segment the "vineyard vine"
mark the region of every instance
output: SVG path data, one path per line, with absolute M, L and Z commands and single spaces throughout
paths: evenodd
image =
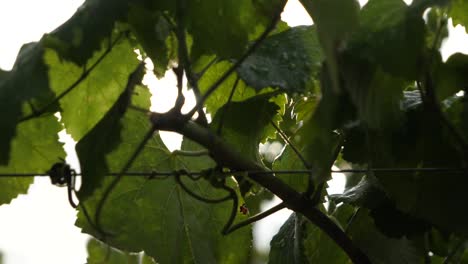
M 414 0 L 409 6 L 401 0 L 371 0 L 362 7 L 354 0 L 300 0 L 314 22 L 313 26 L 290 27 L 280 19 L 287 0 L 159 0 L 87 0 L 68 21 L 38 41 L 23 46 L 11 71 L 0 71 L 0 205 L 9 203 L 20 194 L 26 193 L 36 174 L 49 175 L 54 184 L 68 186 L 69 202 L 78 211 L 76 225 L 96 239 L 89 242 L 89 263 L 118 263 L 124 259 L 131 263 L 247 263 L 253 262 L 252 223 L 287 207 L 294 211 L 271 241 L 268 263 L 468 263 L 468 214 L 465 206 L 468 181 L 468 101 L 465 96 L 468 80 L 468 55 L 454 54 L 444 61 L 440 54 L 441 45 L 448 34 L 448 22 L 468 26 L 468 0 Z M 172 71 L 176 78 L 178 95 L 172 109 L 164 113 L 150 112 L 150 92 L 141 80 L 149 70 L 148 59 L 152 61 L 154 74 L 159 78 Z M 64 127 L 76 142 L 81 171 L 77 173 L 64 163 L 65 153 L 57 135 Z M 345 193 L 329 195 L 326 188 L 332 172 L 346 172 L 347 180 Z M 160 138 L 159 131 L 172 131 L 183 136 L 181 149 L 170 152 Z M 285 146 L 274 160 L 265 159 L 259 152 L 259 144 L 277 140 Z M 196 97 L 196 106 L 184 113 L 184 79 Z M 261 213 L 260 204 L 274 195 L 281 199 L 281 204 Z M 81 186 L 76 188 L 75 177 L 81 177 Z M 132 253 L 143 252 L 143 260 Z

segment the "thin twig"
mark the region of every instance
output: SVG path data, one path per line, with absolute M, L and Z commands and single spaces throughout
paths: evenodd
M 112 49 L 120 40 L 124 33 L 122 33 L 112 42 L 106 50 L 93 64 L 90 68 L 84 70 L 80 77 L 72 84 L 59 95 L 46 105 L 39 110 L 35 111 L 31 114 L 21 118 L 19 121 L 19 123 L 38 117 L 45 113 L 48 109 L 54 105 L 75 88 L 97 67 L 112 50 Z
M 178 94 L 173 109 L 174 110 L 180 113 L 182 108 L 185 103 L 185 97 L 184 97 L 182 89 L 183 89 L 183 77 L 184 73 L 183 71 L 183 67 L 179 65 L 178 67 L 174 68 L 173 69 L 174 72 L 176 76 L 177 82 L 177 88 Z
M 306 169 L 311 170 L 311 166 L 310 165 L 306 160 L 297 147 L 292 143 L 284 132 L 271 120 L 270 119 L 270 123 L 275 129 L 284 141 L 289 145 L 296 155 L 301 161 Z
M 180 61 L 179 62 L 179 67 L 183 66 L 182 67 L 185 71 L 186 76 L 189 84 L 193 91 L 197 102 L 201 100 L 201 94 L 200 90 L 198 86 L 198 80 L 193 71 L 192 72 L 192 68 L 188 52 L 188 49 L 186 41 L 185 28 L 185 19 L 186 15 L 184 11 L 186 10 L 185 4 L 185 0 L 178 0 L 177 15 L 177 21 L 176 34 L 178 41 L 178 49 Z M 202 108 L 198 108 L 198 119 L 202 125 L 207 126 L 208 122 L 206 116 Z
M 254 216 L 251 217 L 246 220 L 233 225 L 222 234 L 226 235 L 235 231 L 236 230 L 253 223 L 258 221 L 273 214 L 282 209 L 286 208 L 286 204 L 282 202 L 263 212 L 259 213 Z
M 263 42 L 268 36 L 275 28 L 277 24 L 281 17 L 281 14 L 287 1 L 284 1 L 280 8 L 274 16 L 271 22 L 260 36 L 248 49 L 224 74 L 214 83 L 208 88 L 206 92 L 203 96 L 197 103 L 195 107 L 186 115 L 187 119 L 191 119 L 194 114 L 199 110 L 197 109 L 202 109 L 205 102 L 214 91 L 244 62 Z
M 345 233 L 348 234 L 349 229 L 352 224 L 356 218 L 358 214 L 359 213 L 361 208 L 357 208 L 357 209 L 349 219 L 347 222 L 346 226 L 344 230 Z
M 209 151 L 205 149 L 203 150 L 194 151 L 182 150 L 174 150 L 172 153 L 172 155 L 178 156 L 195 157 L 205 156 L 209 155 Z
M 218 62 L 218 57 L 215 56 L 200 72 L 195 73 L 196 78 L 199 80 L 203 77 L 203 76 L 209 69 L 209 68 L 217 62 Z

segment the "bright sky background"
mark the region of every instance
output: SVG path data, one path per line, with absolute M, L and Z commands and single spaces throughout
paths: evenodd
M 0 206 L 0 250 L 3 254 L 4 264 L 21 264 L 54 263 L 83 264 L 86 260 L 86 251 L 85 246 L 88 236 L 80 233 L 80 229 L 74 226 L 76 211 L 70 207 L 67 199 L 66 188 L 59 188 L 51 185 L 49 178 L 36 178 L 27 195 L 22 195 L 9 205 Z M 2 0 L 0 4 L 0 33 L 2 37 L 0 44 L 0 68 L 7 70 L 11 69 L 17 54 L 22 44 L 40 39 L 43 33 L 50 32 L 69 18 L 84 1 L 80 0 Z M 154 77 L 149 76 L 144 79 L 149 85 L 154 95 L 152 99 L 152 111 L 165 111 L 170 108 L 175 97 L 175 81 L 172 77 L 157 81 Z M 260 249 L 267 250 L 269 241 L 290 214 L 286 209 L 258 223 L 254 231 L 256 239 L 255 243 Z M 442 52 L 444 60 L 455 51 L 468 53 L 468 39 L 462 27 L 450 28 L 450 39 L 446 42 Z M 304 25 L 310 25 L 312 21 L 297 0 L 289 0 L 282 18 L 291 26 Z M 65 147 L 69 155 L 66 160 L 76 168 L 78 166 L 73 144 L 63 132 L 60 138 L 66 142 Z M 333 192 L 338 192 L 344 188 L 344 176 L 337 176 L 331 187 Z M 170 148 L 174 148 L 178 145 L 177 141 L 169 142 L 172 136 L 164 133 L 163 139 L 170 143 Z M 266 209 L 279 202 L 276 200 L 264 205 L 262 209 Z

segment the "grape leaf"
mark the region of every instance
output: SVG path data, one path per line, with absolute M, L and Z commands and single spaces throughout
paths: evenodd
M 371 161 L 376 168 L 406 168 L 421 167 L 425 168 L 440 167 L 458 168 L 462 165 L 457 146 L 446 127 L 438 122 L 434 122 L 432 113 L 425 112 L 422 103 L 414 104 L 407 110 L 404 123 L 396 129 L 383 131 L 369 131 L 371 140 L 370 153 L 365 140 L 365 130 L 361 128 L 361 132 L 356 131 L 348 134 L 348 138 L 345 144 L 343 157 L 348 161 L 365 163 Z M 462 175 L 448 172 L 416 173 L 392 172 L 394 173 L 374 172 L 376 176 L 390 199 L 394 202 L 397 209 L 414 217 L 418 218 L 438 227 L 442 230 L 449 232 L 456 232 L 466 235 L 468 216 L 465 211 L 458 209 L 464 204 L 463 187 L 467 184 L 467 179 Z M 441 141 L 440 138 L 448 138 L 448 141 Z M 456 107 L 457 103 L 453 103 L 451 108 Z
M 403 91 L 408 84 L 404 79 L 396 77 L 387 73 L 374 64 L 368 62 L 354 57 L 354 54 L 347 54 L 342 56 L 342 62 L 341 66 L 344 83 L 342 86 L 348 91 L 349 95 L 355 106 L 358 114 L 361 121 L 366 123 L 371 128 L 380 128 L 396 126 L 401 123 L 402 114 L 400 108 L 401 99 L 403 95 Z
M 448 58 L 447 61 L 438 67 L 434 76 L 435 87 L 436 91 L 436 95 L 440 101 L 449 97 L 461 90 L 465 90 L 468 89 L 467 83 L 468 79 L 467 77 L 468 71 L 468 55 L 460 53 L 455 53 Z
M 281 227 L 277 234 L 274 236 L 270 243 L 269 264 L 284 263 L 304 263 L 305 257 L 302 251 L 302 247 L 301 243 L 302 237 L 299 235 L 303 228 L 302 226 L 296 226 L 299 221 L 300 217 L 293 212 L 286 221 Z
M 361 180 L 358 184 L 348 189 L 342 194 L 334 194 L 329 196 L 334 202 L 338 204 L 342 202 L 354 205 L 371 209 L 375 208 L 384 202 L 387 198 L 384 192 L 379 185 L 376 178 L 365 176 Z
M 118 40 L 114 47 L 90 73 L 75 87 L 64 97 L 60 100 L 62 120 L 69 134 L 77 141 L 83 137 L 88 131 L 92 129 L 113 105 L 125 87 L 129 75 L 138 63 L 137 59 L 132 46 L 126 38 Z M 82 75 L 83 69 L 72 63 L 63 60 L 52 50 L 48 50 L 45 55 L 45 59 L 50 68 L 49 69 L 50 86 L 58 94 L 60 94 L 73 85 Z M 107 45 L 104 44 L 101 51 L 90 59 L 89 64 L 95 63 L 106 51 Z
M 139 264 L 139 256 L 136 254 L 131 254 L 124 252 L 118 250 L 110 247 L 95 239 L 91 238 L 88 241 L 86 246 L 88 254 L 87 260 L 87 264 L 99 264 L 103 263 L 112 264 Z
M 307 259 L 309 263 L 334 263 L 339 264 L 351 263 L 351 262 L 345 252 L 341 250 L 335 242 L 326 234 L 316 226 L 310 223 L 306 219 L 302 219 L 303 225 L 305 225 L 304 235 L 304 244 L 305 254 Z
M 322 97 L 317 106 L 314 112 L 310 113 L 304 118 L 302 127 L 299 130 L 294 138 L 295 142 L 308 164 L 315 170 L 314 179 L 319 183 L 327 181 L 330 176 L 329 172 L 338 154 L 338 150 L 341 144 L 339 136 L 334 131 L 339 128 L 347 121 L 353 118 L 354 110 L 350 104 L 349 100 L 346 96 L 336 94 L 332 89 L 332 85 L 330 77 L 324 68 L 324 72 L 321 75 Z
M 223 263 L 229 260 L 235 263 L 245 263 L 250 249 L 251 233 L 247 227 L 228 236 L 222 236 L 221 231 L 231 212 L 231 205 L 228 201 L 218 205 L 206 204 L 191 197 L 179 186 L 173 177 L 161 180 L 135 176 L 124 176 L 109 197 L 101 214 L 102 228 L 112 234 L 105 242 L 124 251 L 137 252 L 143 250 L 159 263 L 183 263 L 188 262 L 211 263 Z M 120 122 L 121 128 L 120 137 L 112 150 L 105 154 L 105 162 L 94 164 L 100 167 L 97 171 L 103 176 L 105 171 L 120 171 L 135 149 L 139 145 L 151 126 L 145 114 L 129 109 L 125 113 Z M 156 132 L 148 142 L 130 167 L 129 171 L 172 171 L 182 169 L 193 171 L 189 163 L 168 151 Z M 224 197 L 226 193 L 213 187 L 205 180 L 194 181 L 182 179 L 189 188 L 206 197 Z M 94 195 L 82 201 L 93 219 L 103 193 L 113 179 L 109 177 L 104 179 L 102 186 L 94 191 Z M 91 226 L 81 211 L 77 224 L 85 232 L 100 238 L 100 234 Z M 204 165 L 212 167 L 212 162 Z M 149 100 L 148 94 L 145 99 Z
M 363 8 L 360 14 L 360 28 L 356 32 L 350 44 L 351 53 L 359 55 L 376 63 L 381 66 L 383 70 L 394 75 L 411 80 L 416 79 L 419 75 L 420 69 L 420 58 L 422 54 L 425 41 L 425 28 L 423 19 L 419 9 L 411 9 L 401 0 L 370 0 Z
M 444 11 L 444 9 L 440 8 L 431 8 L 427 15 L 426 30 L 427 28 L 426 35 L 426 47 L 433 47 L 439 51 L 442 45 L 442 44 L 448 36 L 449 32 L 448 23 L 448 19 Z M 437 53 L 434 49 L 432 52 Z M 446 1 L 448 0 L 441 0 Z
M 269 258 L 269 263 L 330 263 L 334 264 L 351 263 L 346 255 L 328 236 L 302 216 L 295 213 L 293 213 L 283 225 L 278 233 L 275 235 L 270 243 L 271 247 Z
M 175 37 L 172 33 L 170 23 L 159 13 L 157 13 L 139 6 L 133 6 L 129 14 L 129 18 L 128 19 L 132 29 L 141 45 L 146 53 L 151 59 L 154 65 L 154 74 L 159 78 L 163 78 L 166 71 L 170 60 L 174 60 L 176 56 L 176 48 Z
M 338 51 L 340 47 L 344 45 L 351 34 L 359 25 L 359 3 L 354 0 L 300 0 L 300 1 L 311 17 L 317 27 L 318 36 L 326 57 L 328 72 L 331 79 L 333 89 L 336 93 L 340 89 L 339 85 Z
M 70 19 L 51 33 L 45 37 L 45 41 L 46 47 L 54 49 L 59 54 L 60 58 L 72 62 L 80 67 L 85 66 L 92 57 L 95 52 L 101 49 L 103 41 L 111 37 L 114 26 L 117 21 L 125 21 L 127 13 L 129 9 L 129 2 L 122 0 L 115 1 L 103 0 L 89 0 L 84 3 Z
M 267 129 L 271 126 L 270 122 L 280 108 L 275 103 L 270 102 L 271 94 L 264 94 L 253 97 L 241 102 L 232 102 L 223 106 L 215 115 L 211 127 L 216 131 L 221 125 L 221 136 L 241 153 L 247 157 L 257 161 L 262 162 L 259 153 L 259 143 L 264 139 L 267 133 Z
M 105 161 L 105 156 L 119 145 L 121 139 L 122 119 L 126 112 L 130 102 L 133 101 L 133 104 L 144 109 L 149 109 L 150 104 L 148 99 L 150 96 L 148 89 L 140 86 L 135 87 L 127 87 L 113 106 L 92 130 L 79 141 L 76 146 L 76 150 L 80 161 L 82 174 L 82 184 L 79 193 L 81 199 L 85 199 L 102 183 L 102 178 L 105 174 L 110 172 Z M 143 74 L 142 69 L 136 69 L 135 74 Z M 141 98 L 141 102 L 138 104 L 138 98 Z M 128 85 L 136 85 L 131 83 Z M 140 65 L 138 68 L 144 66 Z
M 468 15 L 465 10 L 468 10 L 468 2 L 465 0 L 452 0 L 450 8 L 449 15 L 452 19 L 453 26 L 457 25 L 461 25 L 465 27 L 465 30 L 468 34 Z
M 382 233 L 389 237 L 396 238 L 400 238 L 405 235 L 410 236 L 418 235 L 422 234 L 429 229 L 429 225 L 420 219 L 415 218 L 398 210 L 385 193 L 377 179 L 371 176 L 364 176 L 357 185 L 347 190 L 342 194 L 331 195 L 329 199 L 333 200 L 336 204 L 343 202 L 359 207 L 363 207 L 369 209 L 376 226 Z
M 361 209 L 356 215 L 348 228 L 348 233 L 355 243 L 358 246 L 368 255 L 372 263 L 379 264 L 406 263 L 422 263 L 424 258 L 422 252 L 418 251 L 414 242 L 406 238 L 396 239 L 387 237 L 377 230 L 371 218 L 368 214 L 365 209 Z
M 16 127 L 21 118 L 26 117 L 32 117 L 33 112 L 40 109 L 53 100 L 54 96 L 52 92 L 49 88 L 49 84 L 47 76 L 47 67 L 44 63 L 42 58 L 44 50 L 42 43 L 30 43 L 22 46 L 11 72 L 1 71 L 0 80 L 0 117 L 2 121 L 0 125 L 0 160 L 0 165 L 6 165 L 10 159 L 11 143 L 17 131 Z M 44 112 L 53 113 L 58 110 L 57 104 L 53 104 Z
M 7 166 L 0 166 L 0 173 L 23 173 L 40 172 L 44 173 L 51 168 L 53 164 L 60 161 L 60 158 L 65 158 L 65 153 L 62 147 L 62 143 L 58 142 L 58 131 L 62 130 L 57 120 L 54 116 L 49 115 L 29 120 L 18 125 L 16 137 L 12 140 L 11 147 L 10 161 Z M 3 190 L 0 194 L 0 205 L 9 203 L 20 194 L 26 193 L 30 185 L 33 181 L 32 177 L 27 178 L 15 177 L 4 177 L 0 179 L 0 186 Z
M 306 169 L 303 163 L 296 153 L 292 150 L 290 146 L 287 146 L 278 158 L 274 160 L 273 165 L 273 170 L 304 170 Z M 282 180 L 282 181 L 290 186 L 299 192 L 303 192 L 307 189 L 309 177 L 309 174 L 305 173 L 301 174 L 285 174 L 281 173 L 276 176 Z
M 231 74 L 231 76 L 224 81 L 216 90 L 206 101 L 205 103 L 207 110 L 210 114 L 214 116 L 219 109 L 228 102 L 228 96 L 229 96 L 236 82 L 237 77 L 235 74 Z M 214 83 L 229 69 L 232 64 L 226 61 L 222 61 L 213 65 L 204 73 L 202 77 L 199 81 L 199 87 L 203 95 L 210 87 Z M 256 95 L 256 93 L 254 89 L 248 86 L 241 80 L 239 80 L 237 86 L 234 91 L 232 98 L 232 102 L 236 102 L 245 100 Z
M 305 26 L 298 26 L 268 37 L 264 42 L 254 53 L 250 55 L 242 65 L 237 70 L 240 77 L 250 86 L 256 89 L 257 91 L 267 87 L 277 87 L 291 93 L 311 90 L 314 85 L 313 81 L 317 79 L 318 71 L 323 59 L 320 45 L 316 36 L 316 32 L 315 27 Z
M 188 32 L 193 38 L 192 56 L 196 58 L 203 54 L 215 54 L 222 58 L 230 58 L 240 56 L 247 46 L 250 34 L 253 34 L 256 26 L 262 26 L 264 21 L 261 13 L 257 10 L 260 6 L 255 7 L 251 0 L 228 0 L 224 1 L 212 0 L 202 0 L 200 1 L 187 1 L 187 7 L 181 7 L 187 10 L 188 20 L 187 28 Z M 230 30 L 226 30 L 226 25 L 229 25 Z M 265 5 L 271 6 L 271 3 L 265 3 Z M 278 7 L 278 2 L 274 4 Z

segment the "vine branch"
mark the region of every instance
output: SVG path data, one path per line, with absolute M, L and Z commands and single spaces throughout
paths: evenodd
M 282 202 L 277 205 L 263 212 L 257 214 L 244 221 L 243 221 L 231 226 L 231 227 L 223 232 L 224 236 L 225 235 L 229 234 L 243 227 L 253 223 L 271 215 L 282 209 L 284 209 L 286 206 L 284 202 Z
M 185 0 L 178 0 L 177 17 L 177 21 L 176 34 L 178 41 L 178 49 L 180 61 L 179 62 L 179 67 L 182 67 L 185 71 L 185 72 L 189 86 L 191 87 L 194 93 L 197 102 L 201 101 L 201 94 L 200 90 L 198 86 L 198 80 L 197 76 L 193 72 L 189 56 L 188 49 L 186 41 L 185 26 L 185 16 L 186 18 L 185 10 L 188 10 L 185 6 Z M 198 116 L 198 120 L 203 126 L 208 126 L 208 122 L 206 116 L 202 108 L 197 108 Z
M 151 113 L 150 119 L 155 129 L 176 132 L 198 143 L 206 148 L 210 151 L 210 155 L 216 162 L 220 166 L 242 171 L 259 171 L 265 173 L 249 173 L 248 177 L 281 198 L 288 208 L 302 214 L 321 229 L 345 251 L 354 263 L 371 263 L 369 259 L 335 223 L 317 208 L 313 207 L 309 198 L 302 195 L 284 183 L 272 173 L 265 170 L 263 166 L 252 160 L 248 159 L 219 137 L 210 130 L 190 120 L 188 121 L 173 112 L 163 113 Z

